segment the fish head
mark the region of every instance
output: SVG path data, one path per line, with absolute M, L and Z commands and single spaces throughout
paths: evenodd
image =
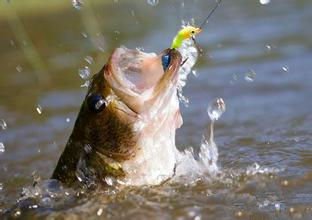
M 165 50 L 158 55 L 154 53 L 145 53 L 139 50 L 131 50 L 124 47 L 116 49 L 113 53 L 104 72 L 104 77 L 107 83 L 112 90 L 127 107 L 136 114 L 146 114 L 154 108 L 156 103 L 154 102 L 166 102 L 164 97 L 168 96 L 168 93 L 172 93 L 176 91 L 178 76 L 178 71 L 181 61 L 181 55 L 177 50 L 171 49 Z
M 159 54 L 142 52 L 121 47 L 114 50 L 112 54 L 100 72 L 94 75 L 77 119 L 71 136 L 54 172 L 53 177 L 66 182 L 70 175 L 73 180 L 77 172 L 86 176 L 96 176 L 98 180 L 110 176 L 128 178 L 132 184 L 144 184 L 149 183 L 147 175 L 156 171 L 161 175 L 173 172 L 175 145 L 175 129 L 181 126 L 182 120 L 179 109 L 179 103 L 177 95 L 178 77 L 178 72 L 182 59 L 180 53 L 174 49 L 167 49 Z M 159 157 L 162 161 L 156 161 Z M 67 170 L 62 170 L 65 166 Z

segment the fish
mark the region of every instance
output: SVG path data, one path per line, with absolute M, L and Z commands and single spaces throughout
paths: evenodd
M 180 52 L 175 49 L 166 49 L 158 54 L 144 52 L 137 49 L 129 49 L 125 47 L 120 47 L 115 49 L 102 69 L 93 76 L 85 98 L 82 104 L 71 134 L 63 152 L 60 157 L 51 178 L 59 181 L 68 186 L 79 184 L 94 185 L 110 185 L 112 179 L 124 184 L 133 185 L 158 184 L 174 175 L 178 151 L 175 145 L 175 131 L 184 123 L 179 109 L 179 101 L 177 93 L 179 78 L 179 70 L 182 59 Z

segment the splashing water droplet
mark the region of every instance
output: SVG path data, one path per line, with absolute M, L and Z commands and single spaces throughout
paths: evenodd
M 86 82 L 79 87 L 81 87 L 84 88 L 82 87 L 89 88 L 91 82 L 88 80 L 86 81 L 84 81 Z
M 38 104 L 36 108 L 36 111 L 39 113 L 37 114 L 42 114 L 42 107 Z
M 1 126 L 2 130 L 6 130 L 7 129 L 7 125 L 5 121 L 2 119 L 0 119 L 0 128 Z
M 221 98 L 217 98 L 210 102 L 210 103 L 207 109 L 208 114 L 211 120 L 213 121 L 218 120 L 225 111 L 226 108 L 224 100 Z
M 86 56 L 84 59 L 88 64 L 92 64 L 94 61 L 94 59 L 90 56 Z
M 248 82 L 253 82 L 254 81 L 256 76 L 256 72 L 252 70 L 250 70 L 250 71 L 246 73 L 244 79 Z
M 106 183 L 110 186 L 114 185 L 113 184 L 113 179 L 110 177 L 105 177 L 104 179 Z
M 16 69 L 18 72 L 22 72 L 23 70 L 23 69 L 19 64 L 17 67 L 16 65 Z
M 282 69 L 284 72 L 288 72 L 289 70 L 288 66 L 283 66 Z
M 98 208 L 97 215 L 100 216 L 101 216 L 103 212 L 103 209 L 101 207 L 99 210 Z
M 84 32 L 81 33 L 81 34 L 84 38 L 88 38 L 88 34 Z
M 272 46 L 268 44 L 265 46 L 268 51 L 271 51 L 272 50 Z
M 80 10 L 81 9 L 83 5 L 83 1 L 81 0 L 72 0 L 72 4 L 75 9 Z
M 131 10 L 131 16 L 135 17 L 135 11 L 133 10 Z
M 4 153 L 5 151 L 5 147 L 3 143 L 1 141 L 0 144 L 0 153 Z
M 281 207 L 279 203 L 276 203 L 274 206 L 276 211 L 280 211 L 281 209 Z
M 154 6 L 158 5 L 159 1 L 160 0 L 147 0 L 147 3 L 152 6 Z
M 270 3 L 272 1 L 270 0 L 259 0 L 260 4 L 265 5 Z
M 78 70 L 79 76 L 83 79 L 88 79 L 90 75 L 90 70 L 88 66 L 85 66 L 85 67 Z

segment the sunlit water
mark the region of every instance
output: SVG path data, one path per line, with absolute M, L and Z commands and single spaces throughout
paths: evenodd
M 91 75 L 101 68 L 113 48 L 122 45 L 133 48 L 142 47 L 148 52 L 157 52 L 169 46 L 182 21 L 195 18 L 195 23 L 200 23 L 215 1 L 159 1 L 153 7 L 146 1 L 139 3 L 116 1 L 98 5 L 83 1 L 82 7 L 77 11 L 69 0 L 68 7 L 63 10 L 25 13 L 19 12 L 19 20 L 1 17 L 0 24 L 2 32 L 0 44 L 1 67 L 0 88 L 0 141 L 1 145 L 0 206 L 1 214 L 13 207 L 10 214 L 24 218 L 55 216 L 124 219 L 306 219 L 312 218 L 312 174 L 311 131 L 312 55 L 311 2 L 286 0 L 264 1 L 225 1 L 210 20 L 204 32 L 197 37 L 197 41 L 204 52 L 195 65 L 196 75 L 190 74 L 182 93 L 189 107 L 181 104 L 184 125 L 177 131 L 177 148 L 185 155 L 177 170 L 180 176 L 158 186 L 127 187 L 119 189 L 112 188 L 94 191 L 67 189 L 55 182 L 48 180 L 71 131 L 86 89 L 81 87 L 87 80 L 79 76 L 79 69 L 88 66 Z M 207 105 L 217 97 L 222 97 L 226 104 L 226 111 L 214 124 L 214 146 L 209 143 L 211 121 L 207 113 Z M 40 56 L 40 70 L 34 71 L 38 66 L 28 57 L 30 40 Z M 18 38 L 24 36 L 19 24 L 21 23 L 28 38 Z M 93 58 L 92 63 L 85 60 L 88 56 Z M 183 175 L 184 170 L 191 171 Z

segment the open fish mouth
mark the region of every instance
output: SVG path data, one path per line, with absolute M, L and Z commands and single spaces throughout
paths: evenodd
M 169 90 L 169 88 L 175 87 L 176 88 L 178 80 L 178 70 L 182 60 L 180 53 L 174 49 L 166 49 L 159 54 L 151 53 L 146 53 L 139 50 L 133 50 L 123 47 L 115 49 L 115 50 L 110 58 L 105 70 L 104 75 L 105 78 L 112 89 L 128 106 L 136 112 L 140 112 L 147 108 L 147 103 Z

